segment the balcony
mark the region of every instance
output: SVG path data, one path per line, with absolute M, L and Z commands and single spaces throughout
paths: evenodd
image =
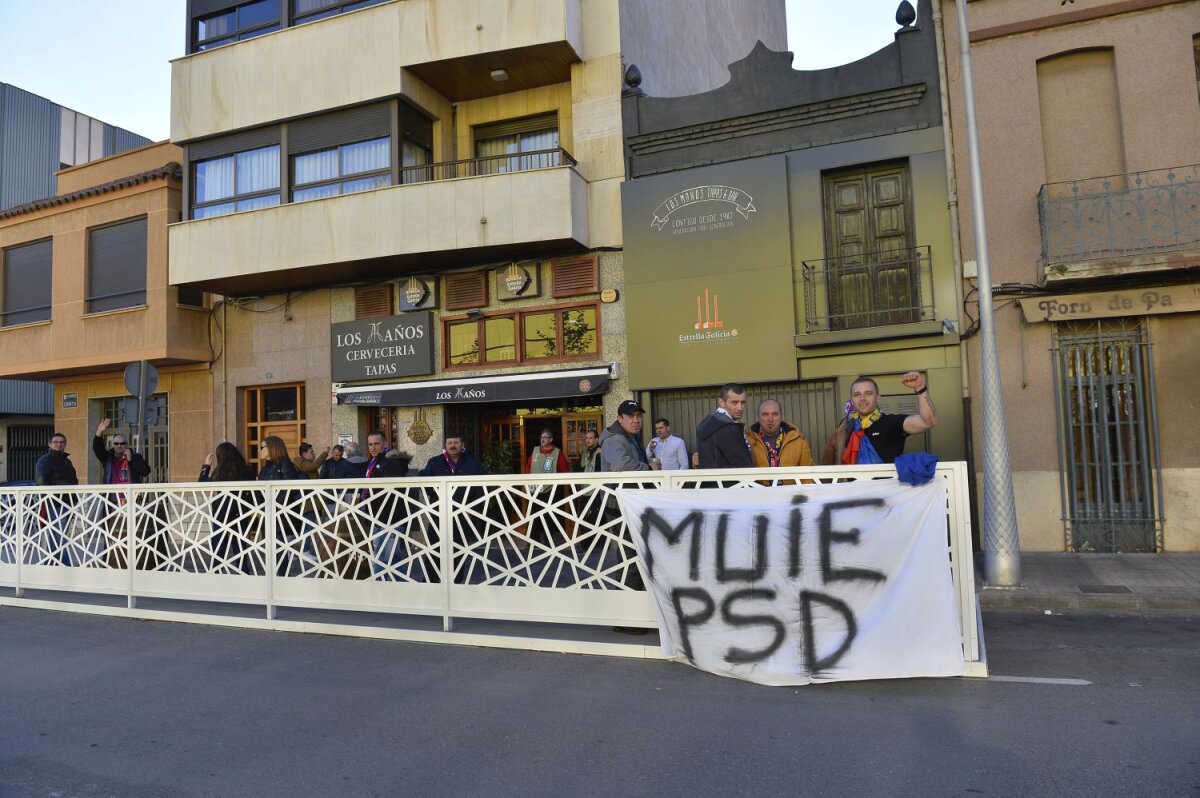
M 1200 164 L 1180 168 L 1149 171 L 1044 185 L 1039 192 L 1038 201 L 1042 241 L 1041 281 L 1048 283 L 1147 272 L 1158 272 L 1200 267 Z
M 174 224 L 169 227 L 171 283 L 191 285 L 222 294 L 267 293 L 355 280 L 385 278 L 401 273 L 451 267 L 502 258 L 535 257 L 568 248 L 590 248 L 588 183 L 574 170 L 575 160 L 564 150 L 557 149 L 402 168 L 401 185 Z
M 839 343 L 849 341 L 941 333 L 942 325 L 935 317 L 931 253 L 928 245 L 908 249 L 883 251 L 828 259 L 803 261 L 801 269 L 804 292 L 806 335 L 797 337 L 797 345 L 804 346 Z
M 416 97 L 432 91 L 448 102 L 457 102 L 570 81 L 571 64 L 579 62 L 583 51 L 580 0 L 513 0 L 509 2 L 466 0 L 400 0 L 281 30 L 179 58 L 172 62 L 171 140 L 183 142 L 401 95 Z M 489 73 L 502 68 L 509 78 L 498 83 Z

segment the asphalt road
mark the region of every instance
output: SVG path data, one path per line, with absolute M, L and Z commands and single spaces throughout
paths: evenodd
M 1084 680 L 1085 684 L 988 679 L 914 680 L 767 688 L 708 675 L 677 664 L 228 629 L 0 607 L 0 794 L 3 798 L 335 795 L 570 796 L 577 795 L 1200 796 L 1200 617 L 1060 614 L 1013 611 L 991 613 L 985 617 L 989 660 L 994 676 Z

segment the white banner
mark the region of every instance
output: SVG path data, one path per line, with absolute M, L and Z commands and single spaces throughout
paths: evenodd
M 952 580 L 947 539 L 947 490 L 941 478 L 915 488 L 895 479 L 748 489 L 620 490 L 616 493 L 639 552 L 639 564 L 654 599 L 664 655 L 710 672 L 769 685 L 889 678 L 958 676 L 964 672 L 964 654 Z

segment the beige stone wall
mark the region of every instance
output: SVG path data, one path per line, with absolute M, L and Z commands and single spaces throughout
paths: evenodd
M 173 482 L 187 482 L 195 480 L 206 455 L 213 450 L 212 427 L 213 377 L 211 372 L 202 367 L 161 368 L 157 393 L 167 394 L 169 441 L 169 479 Z M 102 418 L 94 400 L 128 396 L 121 372 L 76 379 L 54 380 L 55 398 L 54 428 L 68 436 L 68 449 L 82 484 L 88 482 L 89 471 L 97 472 L 91 450 L 91 442 L 96 428 Z M 77 393 L 77 407 L 65 409 L 61 406 L 64 393 Z
M 223 351 L 213 366 L 215 378 L 214 393 L 213 430 L 215 442 L 229 440 L 245 451 L 243 402 L 245 388 L 303 383 L 305 387 L 307 432 L 306 439 L 323 447 L 333 440 L 330 409 L 332 404 L 330 373 L 330 289 L 291 293 L 291 298 L 282 294 L 228 300 L 217 310 L 224 333 L 222 339 Z

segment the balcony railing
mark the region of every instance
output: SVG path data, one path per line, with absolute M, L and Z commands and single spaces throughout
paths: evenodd
M 1065 270 L 1064 264 L 1174 252 L 1200 248 L 1200 164 L 1178 168 L 1140 172 L 1044 185 L 1038 195 L 1043 264 L 1051 275 L 1056 270 Z
M 907 249 L 889 250 L 821 260 L 804 261 L 801 268 L 804 283 L 806 331 L 812 333 L 879 327 L 928 321 L 934 318 L 933 291 L 930 247 L 923 246 Z
M 406 167 L 400 169 L 400 183 L 406 184 L 509 173 L 576 165 L 576 161 L 564 148 L 551 149 L 500 155 Z

